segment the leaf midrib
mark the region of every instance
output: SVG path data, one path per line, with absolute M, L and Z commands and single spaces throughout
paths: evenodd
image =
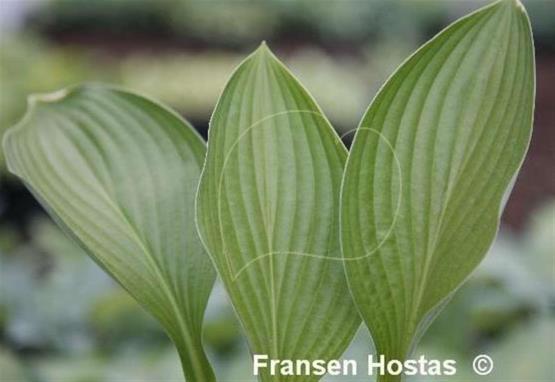
M 125 223 L 124 225 L 127 229 L 129 237 L 139 248 L 143 253 L 155 276 L 162 287 L 163 295 L 165 295 L 175 315 L 180 333 L 185 337 L 185 341 L 179 341 L 179 346 L 176 339 L 176 345 L 180 347 L 183 342 L 188 349 L 188 355 L 195 360 L 193 367 L 197 371 L 197 375 L 205 376 L 201 360 L 198 357 L 197 351 L 193 345 L 195 343 L 181 313 L 177 299 L 166 280 L 160 267 L 153 254 L 148 250 L 139 233 L 139 231 L 131 222 L 127 215 L 118 207 L 116 202 L 112 198 L 104 183 L 100 179 L 98 175 L 85 156 L 80 157 L 86 164 L 91 175 L 98 185 L 99 195 L 120 219 Z M 168 321 L 153 311 L 166 325 Z M 172 328 L 164 326 L 169 334 L 173 332 Z M 51 116 L 56 118 L 57 114 L 55 111 Z
M 438 243 L 443 227 L 442 223 L 446 212 L 446 208 L 442 208 L 438 223 L 436 229 L 436 233 L 432 235 L 433 239 L 425 256 L 425 260 L 423 268 L 423 276 L 422 280 L 424 280 L 422 287 L 419 290 L 418 298 L 413 313 L 413 319 L 418 320 L 418 315 L 421 314 L 420 310 L 427 286 L 429 281 L 427 276 L 432 268 Z M 496 48 L 499 50 L 503 50 L 505 53 L 500 61 L 503 62 L 503 72 L 505 71 L 507 62 L 506 61 L 508 54 L 506 45 L 510 44 L 510 40 L 508 37 L 505 46 Z M 453 183 L 450 181 L 445 197 L 444 206 L 448 205 L 453 192 Z M 483 31 L 488 23 L 493 21 L 492 20 L 495 16 L 499 17 L 499 15 L 493 15 L 490 19 L 485 21 L 478 31 L 476 31 L 476 35 Z M 492 63 L 488 73 L 490 73 L 495 69 L 498 59 L 495 59 Z M 509 20 L 509 30 L 512 30 L 512 24 Z M 499 93 L 502 83 L 501 83 L 497 91 Z M 489 112 L 489 116 L 493 112 L 493 108 Z M 458 70 L 462 64 L 462 60 L 457 69 Z M 492 77 L 488 75 L 490 82 Z M 466 160 L 471 157 L 470 153 Z M 498 33 L 497 28 L 494 33 Z M 514 83 L 511 88 L 514 89 Z M 428 208 L 428 212 L 432 209 Z

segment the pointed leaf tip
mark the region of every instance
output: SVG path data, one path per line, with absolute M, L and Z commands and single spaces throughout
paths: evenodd
M 511 8 L 512 10 L 524 13 L 527 13 L 524 4 L 520 1 L 522 0 L 499 0 L 499 5 L 503 6 L 507 6 Z
M 519 0 L 510 0 L 508 1 L 512 2 L 513 6 L 516 8 L 524 11 L 525 9 L 524 4 Z
M 247 335 L 252 353 L 266 354 L 275 359 L 334 359 L 340 357 L 361 322 L 350 296 L 340 258 L 338 221 L 340 184 L 347 151 L 310 95 L 263 42 L 251 58 L 244 61 L 232 75 L 212 116 L 207 158 L 197 196 L 197 222 L 201 236 L 218 270 Z M 285 379 L 269 375 L 268 370 L 263 370 L 261 381 L 315 382 L 317 377 L 294 376 Z
M 396 71 L 382 88 L 365 114 L 353 142 L 344 175 L 341 193 L 341 238 L 347 276 L 354 299 L 371 333 L 378 352 L 395 359 L 407 357 L 426 328 L 444 304 L 484 257 L 496 235 L 504 202 L 524 158 L 531 134 L 535 84 L 534 51 L 529 21 L 520 2 L 516 0 L 501 0 L 456 21 L 423 46 Z
M 254 52 L 254 56 L 261 57 L 272 56 L 273 54 L 271 50 L 267 44 L 265 40 L 263 40 Z

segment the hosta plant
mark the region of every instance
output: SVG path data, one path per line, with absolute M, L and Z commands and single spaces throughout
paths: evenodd
M 403 359 L 407 357 L 430 322 L 453 293 L 483 258 L 497 233 L 500 215 L 530 140 L 534 95 L 534 56 L 529 23 L 521 5 L 515 1 L 502 1 L 482 9 L 454 23 L 413 54 L 392 76 L 383 87 L 364 115 L 353 142 L 343 179 L 341 206 L 341 237 L 347 277 L 354 300 L 371 333 L 378 352 L 390 359 Z
M 21 178 L 58 224 L 159 321 L 178 348 L 187 381 L 212 381 L 216 379 L 202 347 L 202 318 L 217 271 L 224 283 L 253 353 L 281 360 L 331 360 L 339 358 L 350 342 L 362 319 L 370 330 L 378 353 L 390 360 L 406 360 L 431 321 L 485 255 L 496 234 L 503 205 L 523 159 L 530 138 L 534 95 L 534 64 L 530 25 L 521 4 L 513 0 L 502 0 L 455 22 L 412 55 L 388 80 L 364 114 L 349 153 L 310 94 L 264 44 L 239 65 L 225 87 L 210 122 L 208 149 L 188 123 L 163 105 L 131 92 L 100 85 L 84 85 L 30 98 L 28 113 L 3 139 L 9 169 Z M 258 375 L 261 381 L 317 381 L 322 375 L 272 375 L 267 368 Z M 382 381 L 399 380 L 402 376 L 380 375 Z
M 204 311 L 215 279 L 215 273 L 196 232 L 194 221 L 194 199 L 205 153 L 205 144 L 188 123 L 168 109 L 143 97 L 117 89 L 87 85 L 29 98 L 29 109 L 24 119 L 5 136 L 4 144 L 9 169 L 20 177 L 60 226 L 82 246 L 99 265 L 109 273 L 161 323 L 177 347 L 188 380 L 214 380 L 213 372 L 203 350 L 201 334 Z

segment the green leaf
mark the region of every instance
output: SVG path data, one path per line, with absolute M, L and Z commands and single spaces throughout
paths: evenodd
M 123 91 L 95 85 L 86 85 L 44 95 L 30 97 L 29 109 L 23 120 L 6 134 L 4 145 L 9 169 L 21 178 L 52 216 L 89 254 L 103 268 L 160 321 L 178 348 L 187 379 L 193 381 L 214 381 L 213 372 L 203 351 L 201 338 L 203 315 L 215 277 L 215 273 L 199 239 L 194 222 L 194 199 L 205 151 L 203 142 L 190 125 L 171 111 L 143 97 Z
M 484 8 L 454 23 L 412 55 L 387 81 L 367 111 L 357 131 L 346 167 L 342 189 L 341 225 L 342 245 L 348 281 L 356 303 L 372 333 L 378 351 L 391 359 L 404 359 L 435 314 L 484 257 L 496 234 L 502 209 L 529 143 L 534 99 L 534 56 L 529 23 L 522 5 L 514 0 L 505 0 Z
M 197 222 L 201 236 L 221 276 L 248 338 L 252 353 L 268 355 L 272 359 L 334 359 L 342 354 L 360 323 L 346 284 L 339 244 L 339 191 L 347 151 L 310 95 L 263 43 L 260 48 L 240 65 L 227 84 L 211 120 L 207 157 L 197 197 Z M 264 381 L 303 381 L 318 380 L 317 376 L 271 377 L 266 368 L 260 377 Z

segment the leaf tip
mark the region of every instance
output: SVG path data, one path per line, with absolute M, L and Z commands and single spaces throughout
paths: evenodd
M 27 101 L 30 106 L 39 103 L 56 103 L 61 101 L 67 97 L 70 92 L 69 88 L 64 88 L 53 92 L 45 93 L 35 93 L 28 96 Z
M 512 9 L 526 14 L 527 13 L 525 8 L 521 0 L 502 0 L 499 2 L 508 6 Z
M 265 40 L 262 40 L 262 41 L 257 49 L 256 48 L 255 54 L 258 55 L 262 55 L 260 56 L 271 54 L 271 51 L 267 44 Z
M 260 63 L 264 63 L 263 65 L 269 64 L 275 61 L 279 61 L 275 55 L 269 47 L 266 41 L 264 39 L 259 45 L 257 49 L 245 60 L 247 61 L 252 60 Z
M 523 4 L 520 0 L 513 0 L 511 1 L 514 7 L 519 10 L 524 11 L 525 11 L 525 8 Z

